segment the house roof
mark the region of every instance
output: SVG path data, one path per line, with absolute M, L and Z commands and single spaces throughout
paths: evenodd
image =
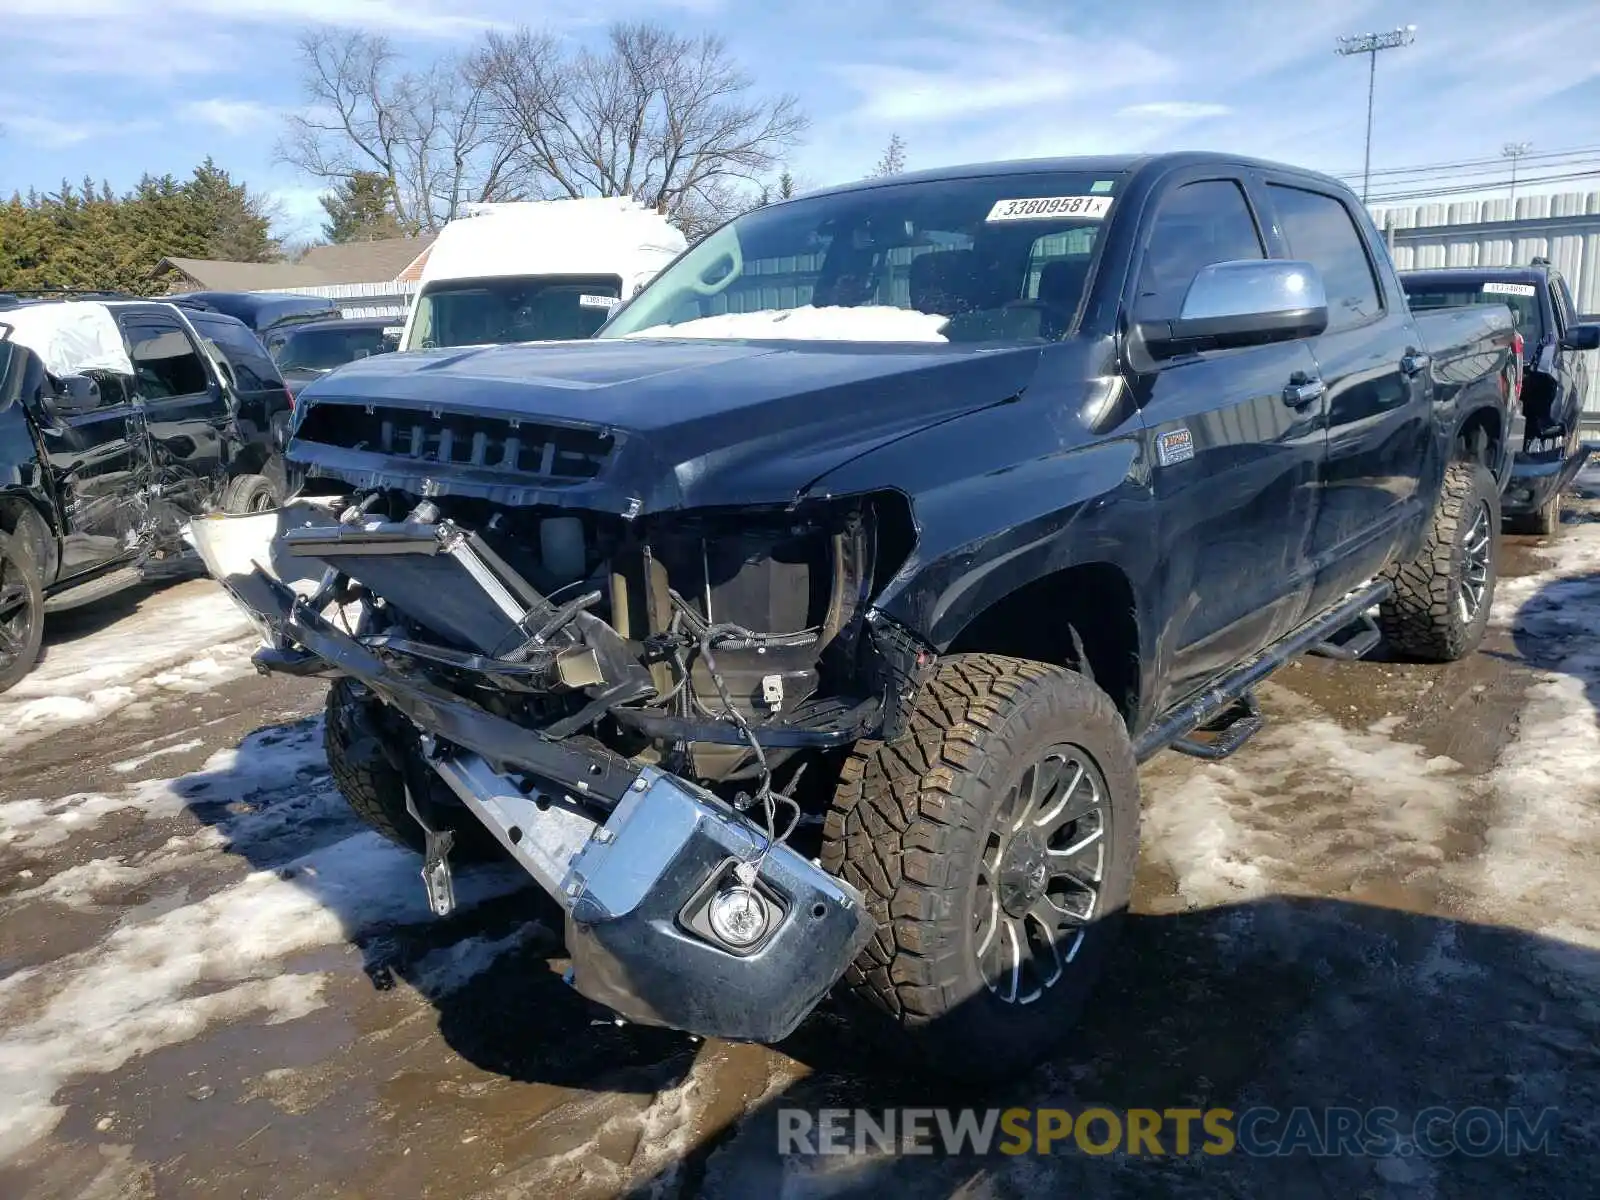
M 412 238 L 402 238 L 319 246 L 309 249 L 295 263 L 253 263 L 173 257 L 164 258 L 159 266 L 176 270 L 188 287 L 198 290 L 249 291 L 326 285 L 393 282 L 408 270 L 432 244 L 435 234 Z

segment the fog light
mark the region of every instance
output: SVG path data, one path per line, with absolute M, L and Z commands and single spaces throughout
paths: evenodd
M 708 912 L 710 928 L 717 937 L 730 946 L 742 949 L 756 943 L 767 931 L 770 919 L 768 906 L 761 896 L 752 889 L 742 885 L 735 885 L 719 891 L 711 901 Z

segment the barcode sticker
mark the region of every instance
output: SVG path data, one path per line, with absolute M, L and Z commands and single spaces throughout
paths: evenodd
M 580 307 L 601 308 L 610 309 L 616 306 L 619 302 L 616 298 L 600 295 L 580 294 L 578 298 Z
M 1534 285 L 1529 284 L 1494 282 L 1487 282 L 1482 285 L 1481 292 L 1488 294 L 1496 294 L 1532 297 L 1538 293 Z
M 986 218 L 987 222 L 1054 219 L 1064 217 L 1074 217 L 1084 219 L 1102 219 L 1109 210 L 1113 198 L 1103 195 L 1005 199 L 996 202 Z

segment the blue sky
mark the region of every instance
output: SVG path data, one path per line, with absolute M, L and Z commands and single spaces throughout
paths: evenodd
M 253 186 L 277 197 L 290 235 L 312 234 L 319 223 L 317 183 L 272 160 L 284 113 L 301 103 L 292 43 L 299 29 L 318 23 L 385 33 L 418 63 L 466 48 L 483 29 L 526 22 L 580 40 L 597 38 L 610 19 L 653 19 L 687 32 L 716 31 L 765 87 L 797 93 L 814 123 L 792 166 L 803 182 L 819 185 L 857 177 L 869 169 L 892 131 L 905 138 L 911 168 L 995 158 L 1169 148 L 1226 148 L 1341 173 L 1361 168 L 1367 65 L 1333 54 L 1335 35 L 1417 24 L 1417 43 L 1379 56 L 1374 168 L 1495 156 L 1505 141 L 1533 141 L 1536 151 L 1600 145 L 1600 6 L 1592 0 L 1541 0 L 1519 9 L 1497 0 L 1340 0 L 1335 4 L 1264 0 L 1075 2 L 1071 0 L 852 0 L 848 3 L 721 0 L 0 0 L 0 193 L 90 176 L 126 188 L 144 171 L 185 173 L 207 154 Z M 1598 179 L 1564 188 L 1600 188 Z

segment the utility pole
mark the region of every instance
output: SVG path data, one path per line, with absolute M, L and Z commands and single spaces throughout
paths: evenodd
M 1365 54 L 1369 56 L 1369 84 L 1362 196 L 1363 205 L 1368 201 L 1375 81 L 1376 56 L 1379 51 L 1397 48 L 1412 44 L 1415 39 L 1416 25 L 1407 25 L 1385 33 L 1371 33 L 1337 38 L 1337 53 L 1342 56 Z
M 1511 159 L 1511 174 L 1509 199 L 1511 207 L 1511 218 L 1515 220 L 1515 195 L 1518 163 L 1520 159 L 1531 151 L 1532 143 L 1524 141 L 1516 143 L 1505 143 L 1502 150 L 1502 156 Z

